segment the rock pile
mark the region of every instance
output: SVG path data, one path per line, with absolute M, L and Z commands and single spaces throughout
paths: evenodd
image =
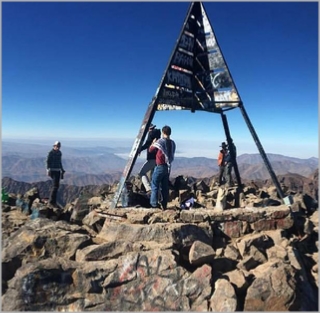
M 281 204 L 274 187 L 262 188 L 253 185 L 244 187 L 240 192 L 238 188 L 219 188 L 213 183 L 202 181 L 189 181 L 182 176 L 171 186 L 169 210 L 150 209 L 142 195 L 139 183 L 132 180 L 131 207 L 125 208 L 109 209 L 116 185 L 97 194 L 82 193 L 77 200 L 60 209 L 49 207 L 34 189 L 23 195 L 9 194 L 9 201 L 2 205 L 2 311 L 13 311 L 179 311 L 318 311 L 318 211 L 317 200 L 306 201 L 305 195 L 288 191 L 295 201 L 291 209 Z M 193 196 L 194 200 L 192 207 L 182 209 L 181 204 Z

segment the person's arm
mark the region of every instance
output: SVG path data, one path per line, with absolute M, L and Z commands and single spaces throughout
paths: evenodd
M 60 163 L 60 167 L 62 172 L 66 172 L 65 171 L 62 164 L 62 154 L 61 152 Z
M 149 133 L 146 141 L 140 148 L 139 152 L 140 152 L 148 148 L 149 148 L 153 141 L 153 139 L 150 135 L 150 133 Z
M 172 149 L 172 158 L 171 162 L 175 161 L 174 160 L 175 155 L 176 145 L 174 141 L 172 140 L 171 139 Z
M 49 151 L 46 159 L 46 165 L 47 175 L 50 176 L 50 169 L 49 165 L 50 167 L 51 155 L 51 151 Z
M 220 150 L 218 157 L 218 166 L 224 165 L 222 164 L 223 162 L 223 154 Z
M 154 143 L 159 139 L 155 138 L 154 138 L 148 150 L 150 152 L 156 151 L 156 149 L 159 149 L 157 147 L 153 146 L 153 142 Z

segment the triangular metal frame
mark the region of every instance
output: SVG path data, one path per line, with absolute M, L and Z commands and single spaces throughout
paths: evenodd
M 122 189 L 132 170 L 138 155 L 138 151 L 145 138 L 156 111 L 167 110 L 176 110 L 205 111 L 221 114 L 228 144 L 233 145 L 226 117 L 223 112 L 239 107 L 266 166 L 281 198 L 285 197 L 256 133 L 246 112 L 225 60 L 202 3 L 193 1 L 190 6 L 179 36 L 170 58 L 168 64 L 155 95 L 148 107 L 130 153 L 129 158 L 121 177 L 110 208 L 115 208 L 120 197 Z M 235 162 L 235 171 L 239 189 L 242 186 L 237 164 Z

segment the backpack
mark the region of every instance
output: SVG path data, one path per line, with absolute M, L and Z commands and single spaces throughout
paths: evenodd
M 160 139 L 159 138 L 161 137 L 161 133 L 160 129 L 154 129 L 152 132 L 152 138 Z

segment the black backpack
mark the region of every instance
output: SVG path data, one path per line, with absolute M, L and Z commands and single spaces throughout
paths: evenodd
M 152 132 L 152 136 L 153 140 L 154 138 L 158 139 L 161 138 L 161 133 L 160 129 L 154 129 Z

